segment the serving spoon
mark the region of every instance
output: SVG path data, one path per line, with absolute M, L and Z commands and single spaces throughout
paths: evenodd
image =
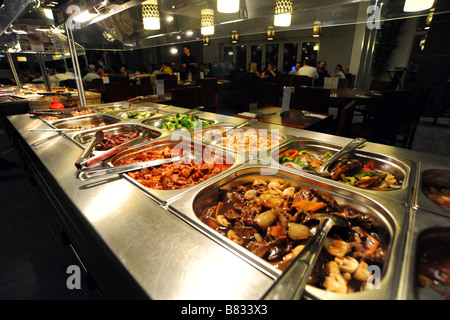
M 314 168 L 309 166 L 307 167 L 301 167 L 304 171 L 325 177 L 330 177 L 331 175 L 328 169 L 343 156 L 351 152 L 366 142 L 366 139 L 357 137 L 359 138 L 356 138 L 346 145 L 338 152 L 331 157 L 328 161 L 323 164 L 318 168 Z
M 335 226 L 338 227 L 345 227 L 349 225 L 341 218 L 335 215 L 323 214 L 315 214 L 310 217 L 319 220 L 320 222 L 319 226 L 314 236 L 309 241 L 299 254 L 288 266 L 281 276 L 276 280 L 263 297 L 263 300 L 299 300 L 302 296 L 309 277 L 314 267 L 329 231 Z

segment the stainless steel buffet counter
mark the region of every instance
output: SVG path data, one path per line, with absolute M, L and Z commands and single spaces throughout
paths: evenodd
M 59 223 L 69 236 L 72 245 L 85 267 L 93 276 L 106 298 L 197 299 L 260 299 L 281 272 L 240 249 L 206 228 L 195 215 L 194 208 L 205 194 L 222 183 L 269 168 L 271 164 L 263 159 L 252 158 L 242 161 L 240 152 L 231 152 L 236 163 L 229 169 L 195 186 L 170 193 L 154 193 L 149 189 L 138 187 L 128 179 L 118 177 L 105 180 L 80 181 L 74 164 L 83 147 L 75 141 L 70 133 L 29 131 L 51 127 L 44 121 L 25 114 L 9 116 L 8 120 L 15 130 L 15 141 L 58 213 Z M 415 299 L 427 297 L 415 286 L 415 249 L 417 240 L 423 232 L 439 227 L 450 227 L 450 214 L 423 196 L 421 191 L 422 175 L 425 170 L 439 169 L 448 175 L 450 171 L 449 158 L 367 142 L 359 152 L 366 157 L 378 156 L 382 161 L 394 164 L 403 174 L 403 187 L 399 190 L 384 192 L 359 189 L 320 177 L 314 177 L 286 168 L 276 168 L 280 177 L 301 182 L 330 192 L 347 201 L 353 198 L 360 206 L 379 213 L 388 230 L 391 243 L 380 288 L 341 295 L 308 286 L 304 297 L 322 299 Z M 280 147 L 296 142 L 324 145 L 331 148 L 340 148 L 351 140 L 346 138 L 302 130 L 261 123 L 256 123 L 252 128 L 277 130 L 284 138 Z M 198 112 L 199 118 L 214 119 L 215 125 L 243 123 L 242 119 L 202 112 Z M 135 121 L 113 116 L 117 123 L 134 123 L 161 131 L 162 135 L 154 141 L 168 139 L 170 132 Z M 170 112 L 187 112 L 187 109 L 171 107 Z M 155 104 L 146 103 L 149 107 L 159 107 Z M 55 121 L 48 121 L 54 127 Z

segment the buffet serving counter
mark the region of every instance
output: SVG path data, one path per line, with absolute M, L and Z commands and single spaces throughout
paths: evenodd
M 325 191 L 335 197 L 340 204 L 347 204 L 376 218 L 385 230 L 384 236 L 387 247 L 387 256 L 381 275 L 380 287 L 370 290 L 341 294 L 308 285 L 303 297 L 313 299 L 412 299 L 427 298 L 429 290 L 421 291 L 416 284 L 416 243 L 423 233 L 435 230 L 445 234 L 450 226 L 450 214 L 423 196 L 421 189 L 423 173 L 436 169 L 449 174 L 449 157 L 433 155 L 367 142 L 357 153 L 360 157 L 374 159 L 388 166 L 395 167 L 401 177 L 401 187 L 391 191 L 377 191 L 358 188 L 275 164 L 271 161 L 274 148 L 261 153 L 247 155 L 242 149 L 234 150 L 213 146 L 232 159 L 232 164 L 223 171 L 193 186 L 177 190 L 153 190 L 124 175 L 105 179 L 81 181 L 74 163 L 85 147 L 79 140 L 89 129 L 78 131 L 37 131 L 41 129 L 68 128 L 62 120 L 44 120 L 23 114 L 7 117 L 13 132 L 13 141 L 20 150 L 26 165 L 44 190 L 56 213 L 51 219 L 57 219 L 59 228 L 65 233 L 82 264 L 95 281 L 104 298 L 216 300 L 220 299 L 259 300 L 283 272 L 205 225 L 199 218 L 201 211 L 211 203 L 224 185 L 239 185 L 263 176 L 269 181 L 275 177 L 295 186 L 303 185 Z M 350 141 L 346 138 L 257 122 L 251 128 L 277 132 L 279 150 L 299 144 L 337 150 Z M 132 125 L 162 133 L 149 142 L 154 145 L 166 145 L 173 133 L 142 119 L 131 120 L 97 109 L 95 116 L 114 120 L 103 124 L 106 131 L 109 126 Z M 244 123 L 243 119 L 198 111 L 199 119 L 210 119 L 212 127 L 231 127 Z M 175 113 L 190 112 L 186 109 L 142 102 L 144 107 Z M 69 118 L 74 122 L 87 116 Z M 105 166 L 112 166 L 114 159 Z M 197 142 L 204 148 L 206 143 Z

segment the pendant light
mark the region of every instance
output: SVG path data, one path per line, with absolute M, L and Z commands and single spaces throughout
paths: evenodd
M 203 40 L 203 45 L 206 46 L 208 46 L 210 43 L 210 38 L 208 36 L 204 36 L 202 42 Z
M 293 9 L 293 1 L 291 0 L 276 0 L 275 3 L 274 22 L 274 26 L 287 27 L 291 25 L 291 20 Z
M 405 0 L 404 8 L 403 11 L 406 12 L 414 12 L 426 10 L 430 9 L 433 5 L 434 4 L 434 0 Z
M 235 13 L 239 11 L 239 0 L 217 0 L 217 11 L 223 13 Z
M 274 40 L 275 36 L 275 30 L 273 26 L 269 26 L 267 29 L 267 40 L 271 41 Z
M 157 0 L 147 0 L 142 3 L 142 16 L 144 27 L 144 29 L 149 30 L 159 30 L 160 28 L 160 17 Z
M 319 21 L 315 21 L 314 24 L 312 31 L 312 36 L 316 38 L 320 37 L 322 33 L 322 29 L 321 22 Z
M 239 35 L 237 31 L 235 30 L 233 30 L 231 34 L 231 37 L 232 43 L 237 43 L 239 38 Z
M 202 9 L 201 12 L 201 34 L 205 36 L 208 35 L 213 35 L 214 33 L 214 10 L 212 9 Z

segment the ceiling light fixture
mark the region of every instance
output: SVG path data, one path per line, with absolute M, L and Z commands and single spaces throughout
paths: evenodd
M 142 3 L 142 17 L 144 28 L 144 29 L 149 30 L 159 30 L 160 28 L 160 17 L 157 0 L 147 0 Z
M 239 38 L 239 35 L 237 31 L 235 30 L 233 30 L 231 34 L 231 37 L 232 43 L 237 43 Z
M 208 46 L 210 43 L 210 38 L 208 36 L 204 36 L 202 42 L 203 40 L 203 45 Z
M 239 5 L 239 0 L 217 0 L 217 11 L 223 13 L 235 13 L 239 11 L 240 3 Z
M 434 0 L 406 0 L 405 2 L 403 11 L 406 12 L 414 12 L 426 10 L 430 9 L 433 5 L 434 4 Z
M 291 25 L 291 21 L 293 9 L 293 1 L 291 0 L 276 0 L 275 3 L 274 22 L 274 26 L 287 27 Z
M 207 35 L 213 35 L 214 33 L 214 10 L 212 9 L 202 9 L 201 12 L 201 34 L 206 36 Z
M 318 38 L 316 37 L 320 37 L 322 33 L 322 29 L 321 22 L 319 21 L 315 21 L 314 24 L 312 31 L 312 36 Z
M 275 30 L 273 26 L 269 26 L 267 29 L 267 40 L 271 41 L 274 40 L 275 36 Z

